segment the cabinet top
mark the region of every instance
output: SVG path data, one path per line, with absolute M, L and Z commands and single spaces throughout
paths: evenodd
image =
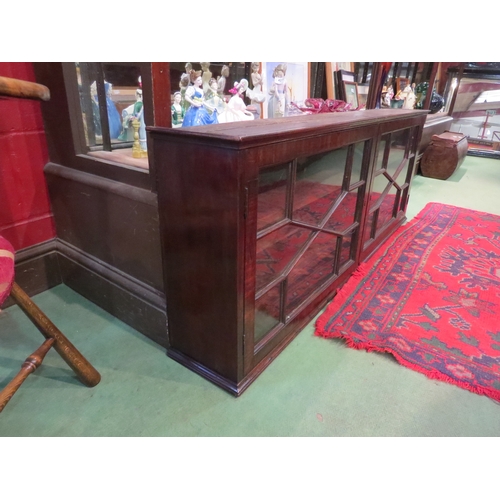
M 404 121 L 420 117 L 423 125 L 428 110 L 420 110 L 374 109 L 376 110 L 369 110 L 294 116 L 277 119 L 265 119 L 199 126 L 175 128 L 153 127 L 146 128 L 156 138 L 164 137 L 166 140 L 206 142 L 220 141 L 229 147 L 244 148 L 267 143 L 284 141 L 306 136 L 333 132 L 400 120 Z

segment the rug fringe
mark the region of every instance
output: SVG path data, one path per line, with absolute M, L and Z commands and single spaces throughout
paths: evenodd
M 355 342 L 349 337 L 341 333 L 323 332 L 324 338 L 339 338 L 343 339 L 348 347 L 358 350 L 365 350 L 368 352 L 390 353 L 401 365 L 425 375 L 427 378 L 440 381 L 454 385 L 480 395 L 486 396 L 500 403 L 500 390 L 496 390 L 472 385 L 464 381 L 452 378 L 436 370 L 427 370 L 418 365 L 413 364 L 391 349 L 374 346 L 368 343 Z
M 354 292 L 360 282 L 364 279 L 368 272 L 369 268 L 365 263 L 361 263 L 348 280 L 341 288 L 337 289 L 336 295 L 333 298 L 324 311 L 317 320 L 315 326 L 315 336 L 323 336 L 328 318 L 340 309 L 340 308 L 348 298 L 350 294 Z

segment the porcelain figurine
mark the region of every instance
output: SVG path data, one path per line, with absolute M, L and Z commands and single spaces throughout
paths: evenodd
M 186 73 L 185 73 L 180 76 L 182 77 L 181 78 L 179 84 L 180 92 L 181 96 L 181 100 L 180 104 L 184 108 L 184 112 L 188 110 L 190 105 L 185 100 L 185 94 L 190 82 L 190 75 Z
M 223 65 L 222 69 L 221 70 L 221 75 L 217 78 L 218 88 L 218 92 L 219 96 L 223 97 L 224 95 L 226 84 L 227 79 L 229 76 L 229 68 L 227 65 Z
M 114 102 L 111 97 L 112 91 L 112 84 L 106 81 L 104 81 L 106 104 L 110 137 L 112 139 L 117 139 L 122 131 L 122 122 L 118 111 Z M 102 135 L 102 130 L 100 120 L 100 116 L 99 103 L 97 91 L 97 85 L 95 81 L 91 85 L 92 109 L 93 107 L 95 132 L 98 135 Z
M 403 109 L 414 109 L 416 101 L 416 97 L 412 87 L 411 85 L 407 85 L 404 89 L 405 99 L 405 101 L 403 105 Z
M 106 101 L 108 113 L 108 119 L 110 134 L 110 139 L 117 139 L 120 133 L 121 133 L 122 127 L 120 115 L 112 98 L 112 84 L 105 81 Z
M 226 107 L 224 112 L 219 115 L 219 123 L 227 123 L 254 119 L 254 115 L 250 109 L 246 105 L 242 97 L 248 88 L 248 80 L 243 79 L 239 82 L 235 82 L 234 88 L 228 91 L 234 95 L 230 99 Z
M 143 95 L 141 89 L 137 89 L 138 98 L 134 106 L 134 116 L 139 123 L 139 137 L 141 156 L 145 156 L 147 154 L 147 150 L 146 127 L 144 115 Z
M 136 91 L 136 102 L 126 108 L 122 112 L 122 131 L 118 138 L 120 140 L 129 142 L 132 141 L 134 142 L 132 154 L 133 158 L 140 158 L 147 157 L 147 144 L 144 114 L 143 96 L 142 89 L 138 88 Z
M 265 95 L 263 92 L 263 78 L 259 71 L 260 67 L 260 63 L 256 62 L 251 64 L 252 72 L 251 77 L 253 89 L 248 88 L 246 92 L 246 96 L 250 99 L 256 113 L 256 118 L 260 118 L 261 112 L 261 105 L 265 100 Z
M 182 96 L 180 91 L 174 92 L 174 101 L 171 107 L 172 123 L 172 127 L 175 128 L 181 127 L 185 114 L 185 110 L 181 104 L 181 100 Z
M 192 68 L 192 64 L 188 62 L 188 63 L 185 64 L 185 69 L 181 76 L 181 80 L 183 80 L 187 74 L 188 78 L 189 76 L 188 85 L 191 79 Z
M 210 81 L 212 77 L 212 73 L 209 68 L 210 64 L 209 62 L 200 62 L 200 63 L 202 70 L 202 81 L 203 89 L 205 93 L 209 90 L 210 86 Z
M 126 141 L 134 141 L 134 129 L 132 125 L 133 119 L 137 118 L 137 113 L 141 111 L 142 107 L 142 89 L 136 89 L 135 97 L 137 101 L 126 108 L 122 111 L 122 131 L 118 137 L 119 140 Z
M 392 85 L 388 85 L 390 86 L 388 87 L 383 98 L 383 104 L 382 102 L 383 107 L 391 107 L 391 102 L 394 97 L 394 91 Z
M 277 118 L 287 116 L 287 112 L 289 105 L 289 100 L 288 89 L 286 79 L 286 74 L 287 64 L 280 64 L 273 69 L 273 81 L 269 91 L 270 97 L 268 104 L 268 118 Z
M 226 104 L 223 99 L 218 93 L 218 83 L 215 78 L 211 78 L 209 82 L 209 89 L 205 94 L 204 101 L 204 105 L 210 113 L 216 111 L 219 115 L 225 111 Z
M 217 112 L 210 112 L 204 105 L 204 93 L 202 85 L 202 79 L 201 75 L 196 75 L 191 85 L 187 89 L 185 95 L 185 100 L 189 103 L 190 107 L 185 114 L 182 127 L 213 124 L 218 122 Z

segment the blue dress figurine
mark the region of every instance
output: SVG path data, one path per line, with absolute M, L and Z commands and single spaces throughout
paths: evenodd
M 122 130 L 122 121 L 119 113 L 117 109 L 115 104 L 111 98 L 112 83 L 105 82 L 106 102 L 108 113 L 108 118 L 110 134 L 110 139 L 117 139 L 120 134 Z
M 111 98 L 112 83 L 104 82 L 106 97 L 106 103 L 108 118 L 110 137 L 112 139 L 117 139 L 122 131 L 122 120 L 114 102 Z M 100 119 L 99 103 L 95 81 L 91 86 L 92 105 L 94 116 L 94 121 L 95 131 L 97 135 L 102 135 Z
M 185 115 L 183 120 L 182 127 L 203 125 L 214 124 L 218 123 L 217 114 L 217 110 L 209 111 L 204 105 L 204 93 L 202 87 L 202 79 L 199 75 L 194 81 L 186 90 L 185 99 L 190 105 L 190 106 Z

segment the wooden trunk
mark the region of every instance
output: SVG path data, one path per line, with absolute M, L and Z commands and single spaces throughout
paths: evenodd
M 429 146 L 426 150 L 422 158 L 421 165 L 421 171 L 423 176 L 443 180 L 448 179 L 459 167 L 462 163 L 467 153 L 468 147 L 467 139 L 463 134 L 450 132 L 445 132 L 439 135 L 434 135 Z

